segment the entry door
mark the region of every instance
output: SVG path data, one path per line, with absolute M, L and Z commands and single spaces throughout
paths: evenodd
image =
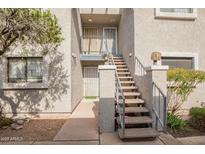
M 104 27 L 103 30 L 103 48 L 105 52 L 107 52 L 111 53 L 115 55 L 117 54 L 117 28 L 115 27 Z
M 84 96 L 98 96 L 98 68 L 96 67 L 84 67 Z

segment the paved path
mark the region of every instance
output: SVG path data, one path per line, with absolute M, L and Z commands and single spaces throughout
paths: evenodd
M 177 138 L 182 144 L 187 145 L 205 145 L 205 136 L 195 136 L 193 137 L 189 137 Z
M 0 142 L 0 145 L 99 145 L 99 141 L 23 141 L 21 142 Z
M 176 139 L 178 138 L 174 138 L 171 134 L 165 133 L 160 133 L 159 139 L 166 145 L 181 145 L 182 143 L 178 140 Z
M 98 101 L 96 100 L 86 100 L 84 99 L 78 106 L 70 117 L 65 123 L 57 134 L 54 139 L 54 141 L 75 141 L 75 143 L 77 143 L 76 141 L 86 141 L 84 142 L 92 141 L 100 143 L 99 142 L 98 126 L 97 121 L 97 109 Z M 82 143 L 80 142 L 79 142 L 80 144 Z

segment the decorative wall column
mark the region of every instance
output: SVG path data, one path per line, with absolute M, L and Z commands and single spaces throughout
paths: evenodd
M 167 102 L 166 100 L 164 103 L 164 99 L 163 94 L 166 98 L 167 101 L 167 98 L 167 72 L 170 66 L 155 65 L 151 66 L 146 69 L 149 80 L 149 85 L 153 85 L 151 86 L 149 91 L 150 95 L 149 101 L 150 99 L 151 103 L 149 103 L 149 107 L 147 107 L 151 110 L 153 110 L 153 106 L 155 108 L 160 118 L 161 122 L 165 125 L 166 125 L 167 109 Z M 156 128 L 156 116 L 153 111 L 152 114 L 152 116 L 154 121 L 154 125 Z M 158 130 L 162 130 L 162 128 L 159 122 L 159 120 L 157 124 Z
M 115 70 L 117 68 L 113 65 L 101 65 L 98 67 L 99 73 L 99 124 L 100 132 L 114 132 L 115 130 Z

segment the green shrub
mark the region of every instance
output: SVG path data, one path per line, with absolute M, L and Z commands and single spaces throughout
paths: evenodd
M 192 126 L 202 131 L 205 131 L 205 108 L 193 107 L 192 109 L 191 107 L 189 114 L 191 117 L 190 121 Z
M 172 89 L 176 94 L 181 96 L 182 101 L 185 101 L 190 93 L 192 92 L 194 87 L 201 83 L 205 82 L 205 73 L 204 71 L 192 70 L 180 68 L 175 68 L 177 69 L 172 69 L 168 71 L 167 75 L 167 79 L 168 81 L 172 81 L 173 83 Z
M 0 103 L 0 118 L 3 117 L 3 107 Z
M 194 107 L 190 109 L 190 113 L 189 114 L 194 118 L 205 118 L 205 108 Z
M 175 68 L 177 69 L 172 69 L 168 71 L 167 76 L 167 80 L 170 81 L 170 85 L 168 89 L 169 97 L 170 98 L 169 100 L 168 109 L 171 113 L 176 115 L 180 112 L 182 104 L 185 102 L 190 94 L 197 85 L 202 83 L 205 82 L 205 72 L 203 71 L 194 70 L 179 68 Z
M 5 117 L 5 115 L 3 113 L 3 107 L 0 103 L 0 128 L 4 126 L 8 126 L 12 124 L 13 120 L 10 118 Z
M 85 99 L 96 99 L 98 97 L 94 96 L 85 96 Z
M 0 117 L 0 128 L 4 126 L 10 126 L 13 122 L 14 121 L 10 118 L 2 117 Z
M 167 121 L 168 127 L 169 127 L 173 130 L 185 129 L 184 128 L 186 127 L 187 123 L 179 117 L 173 114 L 169 113 L 168 112 L 168 117 Z

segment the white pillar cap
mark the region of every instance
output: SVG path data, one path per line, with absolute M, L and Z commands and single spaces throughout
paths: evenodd
M 114 65 L 99 65 L 98 68 L 100 70 L 115 70 L 116 68 L 116 66 Z
M 169 67 L 168 65 L 151 65 L 153 66 L 146 67 L 146 71 L 166 71 L 170 68 Z

